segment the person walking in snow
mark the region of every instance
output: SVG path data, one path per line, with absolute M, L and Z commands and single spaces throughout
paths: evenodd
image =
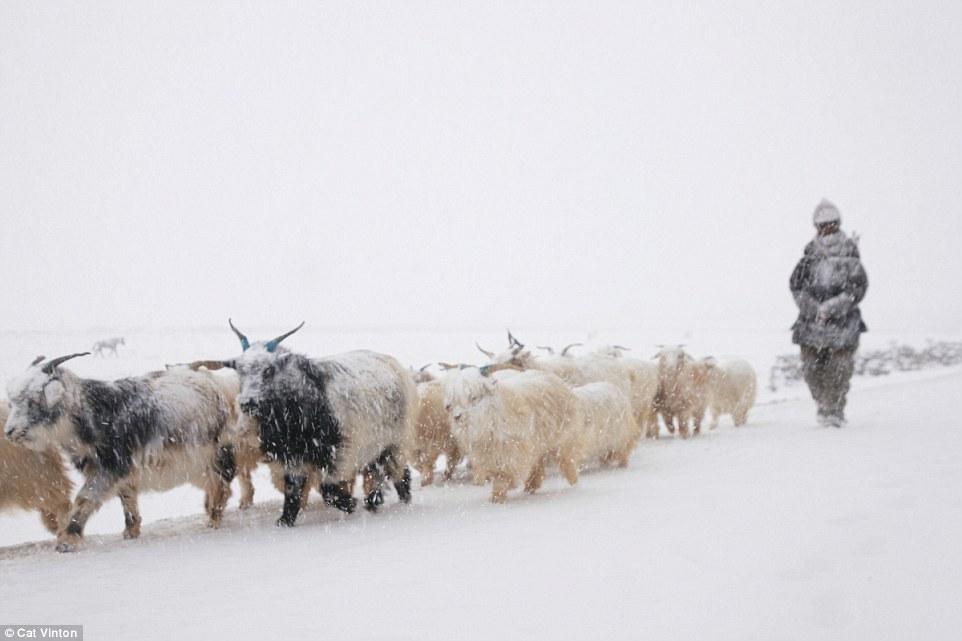
M 841 427 L 845 425 L 844 411 L 860 335 L 868 329 L 862 320 L 858 305 L 864 297 L 868 286 L 867 275 L 861 263 L 857 243 L 842 231 L 840 212 L 834 204 L 824 198 L 815 209 L 813 219 L 817 236 L 805 246 L 803 256 L 790 276 L 790 288 L 799 310 L 799 316 L 793 327 L 793 343 L 800 346 L 803 374 L 818 408 L 819 425 Z

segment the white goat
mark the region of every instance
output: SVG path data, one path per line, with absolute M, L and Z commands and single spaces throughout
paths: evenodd
M 757 376 L 753 367 L 745 360 L 738 358 L 725 358 L 717 360 L 712 364 L 709 379 L 708 408 L 712 416 L 711 429 L 717 427 L 720 416 L 727 414 L 731 415 L 735 426 L 743 426 L 747 421 L 748 413 L 755 403 L 757 391 Z
M 548 356 L 535 356 L 509 332 L 508 337 L 509 347 L 507 351 L 497 354 L 478 348 L 492 359 L 493 363 L 507 363 L 524 370 L 539 370 L 554 374 L 570 386 L 575 387 L 597 382 L 608 382 L 620 388 L 630 401 L 638 438 L 650 430 L 651 421 L 655 420 L 653 404 L 658 385 L 657 370 L 654 365 L 637 359 L 622 358 L 622 353 L 629 348 L 616 345 L 603 347 L 585 356 L 568 356 L 570 348 L 580 344 L 576 343 L 565 347 L 559 355 L 553 353 Z
M 449 480 L 462 458 L 462 454 L 452 434 L 451 427 L 451 417 L 445 409 L 444 390 L 441 380 L 431 380 L 417 385 L 419 401 L 413 437 L 408 457 L 420 473 L 422 486 L 432 485 L 434 478 L 434 471 L 437 460 L 443 453 L 446 458 L 446 467 L 443 480 Z
M 546 464 L 557 462 L 569 483 L 573 485 L 578 481 L 578 462 L 582 459 L 580 436 L 582 417 L 578 399 L 558 377 L 544 372 L 493 372 L 505 365 L 479 369 L 472 368 L 449 372 L 443 379 L 445 406 L 452 418 L 452 432 L 462 451 L 466 452 L 471 464 L 475 483 L 493 482 L 491 500 L 499 504 L 506 500 L 507 492 L 523 480 L 526 492 L 535 492 L 542 484 Z
M 694 417 L 697 405 L 694 360 L 684 350 L 682 346 L 662 348 L 656 355 L 659 378 L 659 384 L 654 403 L 655 412 L 661 416 L 669 432 L 674 434 L 676 418 L 679 434 L 684 438 L 688 438 L 690 421 Z M 658 439 L 658 428 L 656 422 L 654 437 Z
M 572 391 L 579 399 L 583 416 L 582 439 L 582 461 L 586 463 L 597 460 L 604 464 L 615 460 L 621 468 L 628 465 L 630 455 L 639 438 L 629 399 L 619 387 L 607 382 L 597 382 L 573 388 Z

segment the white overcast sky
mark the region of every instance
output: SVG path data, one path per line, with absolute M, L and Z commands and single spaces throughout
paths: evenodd
M 796 313 L 787 289 L 788 276 L 811 232 L 811 210 L 823 195 L 839 204 L 846 229 L 858 230 L 871 285 L 862 313 L 873 328 L 962 331 L 962 3 L 900 2 L 324 2 L 30 2 L 0 3 L 0 272 L 4 302 L 0 329 L 221 325 L 229 314 L 244 326 L 289 325 L 306 318 L 312 325 L 621 327 L 644 326 L 789 327 Z

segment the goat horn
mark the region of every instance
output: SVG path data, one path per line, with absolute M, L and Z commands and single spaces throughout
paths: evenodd
M 478 366 L 463 363 L 459 364 L 454 364 L 443 362 L 439 362 L 438 364 L 442 369 L 446 370 L 455 369 L 462 370 L 476 367 Z
M 236 328 L 232 322 L 232 319 L 229 318 L 229 326 L 238 337 L 242 347 L 242 350 L 245 351 L 250 347 L 250 341 L 241 331 Z
M 497 364 L 487 365 L 480 368 L 479 370 L 482 375 L 487 377 L 498 371 L 509 369 L 520 371 L 525 371 L 521 368 L 511 363 L 499 363 Z
M 613 345 L 613 348 L 617 350 L 624 351 L 631 351 L 631 348 L 619 345 Z
M 32 361 L 30 365 L 31 367 L 36 365 L 45 360 L 45 356 L 41 355 L 39 355 Z
M 561 352 L 562 357 L 563 356 L 567 356 L 569 350 L 574 347 L 584 345 L 581 343 L 574 343 L 566 346 L 565 346 Z
M 476 342 L 476 346 L 479 351 L 480 351 L 485 355 L 490 358 L 492 358 L 496 355 L 493 352 L 486 350 L 479 345 L 480 344 Z
M 554 354 L 555 352 L 553 348 L 549 346 L 535 346 L 539 349 L 547 351 L 550 354 Z
M 82 356 L 89 355 L 91 352 L 83 352 L 81 353 L 76 353 L 52 359 L 43 366 L 42 371 L 47 374 L 51 374 L 56 367 L 65 362 L 71 359 Z
M 429 363 L 424 365 L 417 371 L 421 372 L 424 372 L 431 364 L 432 363 Z
M 516 347 L 520 349 L 524 347 L 524 345 L 514 337 L 510 330 L 507 330 L 507 334 L 509 343 L 509 347 Z
M 303 327 L 306 321 L 301 321 L 303 322 L 293 329 L 265 343 L 265 350 L 270 353 L 275 351 L 279 344 L 285 339 Z

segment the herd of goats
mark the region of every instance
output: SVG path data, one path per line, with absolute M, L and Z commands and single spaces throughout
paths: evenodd
M 722 415 L 730 414 L 736 426 L 745 423 L 756 396 L 756 374 L 744 360 L 693 359 L 681 346 L 662 348 L 651 362 L 626 356 L 624 347 L 612 346 L 573 356 L 570 346 L 536 355 L 508 331 L 508 347 L 501 354 L 480 349 L 490 361 L 482 366 L 442 363 L 439 374 L 404 367 L 393 357 L 364 350 L 312 359 L 280 345 L 302 325 L 271 340 L 252 342 L 230 322 L 243 350 L 237 358 L 169 365 L 163 370 L 110 382 L 81 378 L 62 365 L 84 353 L 35 360 L 23 375 L 8 384 L 9 404 L 0 404 L 0 421 L 7 437 L 0 440 L 0 506 L 37 510 L 61 553 L 77 550 L 88 518 L 107 500 L 118 495 L 125 515 L 124 539 L 140 536 L 139 491 L 164 491 L 188 482 L 203 489 L 209 526 L 220 524 L 235 476 L 241 487 L 240 509 L 253 504 L 252 471 L 263 462 L 269 466 L 274 485 L 285 495 L 278 525 L 293 526 L 313 487 L 328 505 L 349 513 L 356 509 L 355 481 L 361 477 L 364 508 L 375 512 L 383 502 L 383 485 L 390 480 L 401 502 L 411 501 L 411 464 L 420 474 L 422 485 L 432 485 L 438 458 L 445 455 L 445 480 L 465 458 L 474 484 L 492 484 L 491 501 L 501 503 L 516 486 L 534 493 L 543 482 L 546 466 L 557 466 L 568 483 L 576 484 L 580 468 L 590 465 L 625 465 L 641 437 L 658 438 L 661 418 L 667 430 L 684 438 L 698 433 L 708 411 L 714 428 Z M 85 480 L 74 500 L 61 453 L 65 454 Z

